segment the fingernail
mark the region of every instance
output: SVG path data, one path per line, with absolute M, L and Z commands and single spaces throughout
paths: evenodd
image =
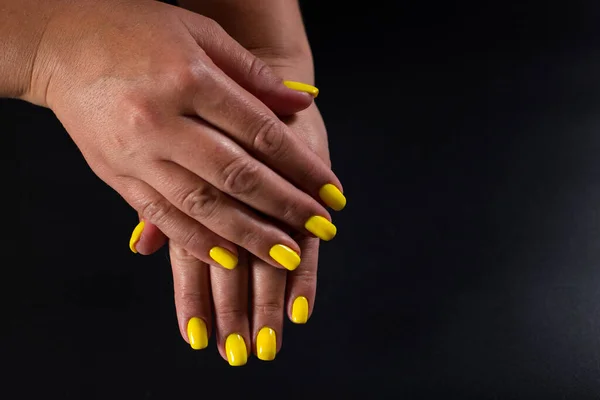
M 242 336 L 236 333 L 233 333 L 228 336 L 226 340 L 225 348 L 228 361 L 231 366 L 242 366 L 246 364 L 247 360 L 247 351 L 244 339 Z
M 187 327 L 187 333 L 190 346 L 195 350 L 198 350 L 206 348 L 208 344 L 208 339 L 207 328 L 205 323 L 201 318 L 194 317 L 189 320 Z
M 298 296 L 294 301 L 292 307 L 292 322 L 299 324 L 305 324 L 308 319 L 308 313 L 309 311 L 307 298 L 303 296 Z
M 280 264 L 285 268 L 291 271 L 295 270 L 301 262 L 301 258 L 295 251 L 290 248 L 286 246 L 281 244 L 277 244 L 271 248 L 269 254 L 274 260 Z
M 338 188 L 332 184 L 325 184 L 319 191 L 319 196 L 328 206 L 337 211 L 342 210 L 346 205 L 346 198 Z
M 276 353 L 277 344 L 276 339 L 276 334 L 274 330 L 268 327 L 263 327 L 259 332 L 257 336 L 257 340 L 256 344 L 257 348 L 257 356 L 260 360 L 267 361 L 271 361 L 275 359 Z
M 132 252 L 137 254 L 136 246 L 141 236 L 145 225 L 145 221 L 141 221 L 134 229 L 131 236 L 129 243 L 129 247 Z
M 336 226 L 324 217 L 318 216 L 311 216 L 305 224 L 305 228 L 319 238 L 323 240 L 328 241 L 332 239 L 336 236 L 337 230 Z
M 311 85 L 306 84 L 304 83 L 292 81 L 283 81 L 284 85 L 291 89 L 298 91 L 309 93 L 311 95 L 315 98 L 317 97 L 319 93 L 319 89 Z
M 216 262 L 225 268 L 230 270 L 234 269 L 237 265 L 238 261 L 238 257 L 234 254 L 228 250 L 224 248 L 216 246 L 212 248 L 209 252 L 210 257 Z

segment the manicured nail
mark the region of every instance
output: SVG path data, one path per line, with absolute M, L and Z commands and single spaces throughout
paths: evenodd
M 346 198 L 338 188 L 332 184 L 325 184 L 319 191 L 319 195 L 323 202 L 333 209 L 339 211 L 343 209 L 346 205 Z
M 271 361 L 275 359 L 277 346 L 276 338 L 276 334 L 274 330 L 268 327 L 263 327 L 259 332 L 257 336 L 256 346 L 257 348 L 257 356 L 260 360 L 267 361 Z
M 132 252 L 137 254 L 136 246 L 141 236 L 145 225 L 145 221 L 141 221 L 134 229 L 131 236 L 129 243 L 129 247 Z
M 198 350 L 206 348 L 208 344 L 208 339 L 207 328 L 205 323 L 201 318 L 194 317 L 189 320 L 187 327 L 187 333 L 190 346 L 195 350 Z
M 238 261 L 238 257 L 227 249 L 218 246 L 211 248 L 209 253 L 210 257 L 216 262 L 225 268 L 230 270 L 234 269 L 237 265 Z
M 228 336 L 226 340 L 225 347 L 227 357 L 228 361 L 231 366 L 242 366 L 246 364 L 247 360 L 247 351 L 245 342 L 243 337 L 237 333 L 233 333 Z
M 311 85 L 306 84 L 304 83 L 292 81 L 283 81 L 284 85 L 291 89 L 298 91 L 309 93 L 311 95 L 315 98 L 317 97 L 319 93 L 319 89 Z
M 274 260 L 280 264 L 285 268 L 291 271 L 295 270 L 301 262 L 301 258 L 295 251 L 290 248 L 286 246 L 281 244 L 277 244 L 271 248 L 269 254 Z
M 337 230 L 336 226 L 324 217 L 318 216 L 311 216 L 305 224 L 305 228 L 319 238 L 323 240 L 328 241 L 332 239 L 336 236 Z
M 307 298 L 303 296 L 298 296 L 294 301 L 292 307 L 292 322 L 299 324 L 305 324 L 308 319 L 308 315 L 309 311 Z

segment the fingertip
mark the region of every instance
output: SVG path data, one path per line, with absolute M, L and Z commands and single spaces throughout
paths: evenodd
M 272 246 L 269 252 L 270 257 L 286 269 L 290 271 L 295 270 L 299 266 L 301 262 L 301 258 L 298 252 L 291 248 L 285 245 L 281 244 L 277 244 Z
M 166 237 L 154 224 L 143 221 L 141 221 L 136 227 L 133 232 L 130 241 L 130 251 L 144 255 L 149 255 L 154 253 L 160 249 L 167 241 Z
M 307 93 L 311 98 L 311 100 L 317 97 L 319 93 L 319 89 L 315 86 L 300 82 L 295 81 L 283 80 L 283 84 L 290 89 L 296 92 L 303 93 Z
M 239 260 L 238 255 L 231 251 L 223 247 L 215 246 L 210 249 L 209 254 L 212 260 L 213 260 L 221 266 L 229 270 L 233 270 L 237 267 Z
M 129 243 L 129 247 L 131 251 L 135 254 L 139 253 L 137 247 L 142 235 L 144 228 L 145 225 L 145 221 L 141 220 L 136 226 L 133 231 L 130 238 Z
M 280 116 L 290 116 L 306 109 L 312 105 L 315 99 L 308 93 L 293 90 L 282 84 L 278 91 L 279 94 L 274 98 L 269 107 L 276 114 Z
M 309 304 L 307 297 L 303 296 L 299 296 L 294 299 L 292 305 L 290 315 L 289 315 L 292 322 L 296 324 L 307 324 L 310 314 Z

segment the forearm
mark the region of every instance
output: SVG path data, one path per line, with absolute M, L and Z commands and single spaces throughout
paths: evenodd
M 179 0 L 181 6 L 215 20 L 238 42 L 271 65 L 282 71 L 287 71 L 286 79 L 302 81 L 310 84 L 314 83 L 313 59 L 297 0 Z
M 61 2 L 54 0 L 0 0 L 0 97 L 24 98 L 35 101 L 32 87 L 36 80 L 40 78 L 39 73 L 36 67 L 39 47 L 44 39 L 44 33 L 55 8 Z

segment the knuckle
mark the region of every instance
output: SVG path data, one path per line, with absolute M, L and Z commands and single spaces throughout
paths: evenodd
M 317 276 L 316 271 L 308 270 L 299 268 L 293 272 L 294 278 L 295 283 L 305 287 L 316 287 L 317 281 Z
M 299 210 L 303 209 L 295 202 L 288 202 L 288 203 L 282 206 L 282 209 L 279 214 L 281 215 L 281 220 L 286 222 L 295 221 L 298 219 Z
M 224 38 L 228 36 L 228 35 L 224 28 L 214 19 L 204 16 L 202 16 L 201 28 L 200 29 L 202 33 L 202 42 L 210 43 L 217 48 L 222 47 L 223 45 Z
M 232 304 L 220 304 L 215 306 L 215 313 L 218 319 L 223 322 L 227 324 L 229 322 L 236 322 L 242 320 L 246 317 L 247 311 L 240 306 L 242 305 Z
M 253 143 L 253 148 L 261 153 L 270 157 L 277 158 L 286 152 L 286 134 L 280 122 L 269 116 L 266 116 L 259 119 L 255 127 Z
M 125 95 L 121 103 L 122 110 L 124 110 L 125 125 L 134 132 L 145 132 L 156 129 L 160 124 L 160 114 L 145 96 L 138 94 L 132 94 L 130 95 Z
M 259 315 L 270 319 L 275 318 L 281 318 L 283 315 L 283 304 L 275 302 L 262 302 L 253 305 L 253 310 L 255 315 Z
M 164 198 L 158 198 L 151 201 L 144 205 L 141 211 L 141 216 L 145 219 L 157 225 L 161 224 L 161 223 L 171 212 L 173 207 L 171 203 Z
M 274 77 L 270 68 L 264 61 L 257 57 L 253 56 L 249 54 L 248 56 L 252 59 L 248 62 L 249 68 L 249 76 L 256 78 L 258 82 L 267 82 Z
M 201 234 L 198 230 L 193 229 L 192 231 L 186 232 L 181 240 L 181 246 L 187 249 L 198 249 L 202 247 L 204 242 L 203 238 Z
M 248 157 L 236 157 L 223 168 L 223 179 L 222 179 L 225 191 L 234 195 L 249 195 L 255 192 L 259 183 L 259 168 L 257 164 L 252 162 Z
M 207 293 L 199 291 L 187 291 L 187 290 L 178 294 L 178 305 L 184 309 L 190 310 L 201 308 L 201 305 L 207 301 Z
M 194 60 L 178 63 L 177 66 L 170 69 L 166 78 L 170 87 L 177 88 L 177 93 L 187 93 L 205 79 L 208 74 L 206 70 L 207 69 L 206 64 L 199 58 Z
M 202 16 L 202 22 L 203 26 L 206 30 L 211 31 L 214 33 L 218 33 L 222 30 L 221 25 L 215 20 L 211 18 L 206 16 Z
M 305 163 L 300 171 L 298 171 L 298 180 L 304 182 L 313 182 L 317 181 L 321 177 L 323 173 L 322 166 L 315 164 Z
M 103 151 L 103 156 L 109 163 L 124 167 L 133 164 L 132 160 L 139 160 L 155 150 L 152 144 L 151 137 L 161 130 L 163 124 L 161 112 L 154 107 L 143 94 L 137 93 L 121 94 L 116 101 L 119 105 L 115 127 L 119 127 L 109 134 L 98 136 L 103 148 L 111 151 Z
M 195 219 L 208 219 L 212 217 L 218 208 L 220 203 L 220 193 L 216 190 L 208 185 L 203 185 L 189 192 L 183 197 L 182 204 L 183 210 L 190 216 Z
M 200 261 L 190 253 L 183 247 L 177 244 L 171 243 L 170 248 L 170 254 L 171 264 L 180 267 L 187 267 L 193 265 L 195 265 Z
M 265 240 L 265 236 L 256 230 L 249 226 L 244 226 L 239 229 L 237 235 L 238 235 L 237 240 L 238 243 L 242 243 L 244 248 L 249 250 L 258 248 L 261 242 Z

